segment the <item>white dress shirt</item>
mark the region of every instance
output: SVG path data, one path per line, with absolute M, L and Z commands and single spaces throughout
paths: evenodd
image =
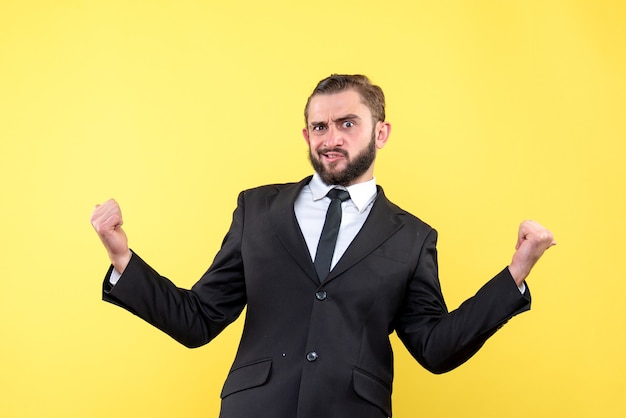
M 310 253 L 311 260 L 315 260 L 317 247 L 325 220 L 327 210 L 332 200 L 325 196 L 331 188 L 338 188 L 349 191 L 350 199 L 342 203 L 342 217 L 336 245 L 331 263 L 331 269 L 334 267 L 352 241 L 360 230 L 368 216 L 371 209 L 377 193 L 375 177 L 369 181 L 345 187 L 326 185 L 316 172 L 309 184 L 304 187 L 295 202 L 294 209 L 296 217 Z

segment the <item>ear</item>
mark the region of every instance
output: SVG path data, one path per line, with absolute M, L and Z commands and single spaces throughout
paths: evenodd
M 391 130 L 391 124 L 388 122 L 381 121 L 383 122 L 377 122 L 376 127 L 376 133 L 375 140 L 377 149 L 382 149 L 386 143 L 389 137 Z
M 303 128 L 302 130 L 302 134 L 306 142 L 306 143 L 310 145 L 309 133 L 307 128 Z

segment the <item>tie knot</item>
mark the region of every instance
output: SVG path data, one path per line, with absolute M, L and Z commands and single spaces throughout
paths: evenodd
M 331 199 L 338 199 L 342 202 L 344 202 L 350 199 L 350 195 L 348 191 L 336 188 L 333 188 L 325 195 Z

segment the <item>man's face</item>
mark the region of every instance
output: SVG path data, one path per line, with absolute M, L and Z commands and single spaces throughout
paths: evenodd
M 386 142 L 391 126 L 386 122 L 373 123 L 370 110 L 362 101 L 359 93 L 353 89 L 333 94 L 320 94 L 311 98 L 308 111 L 308 125 L 303 131 L 303 135 L 309 146 L 310 158 L 313 167 L 325 183 L 347 186 L 373 179 L 374 162 L 377 149 L 382 148 Z

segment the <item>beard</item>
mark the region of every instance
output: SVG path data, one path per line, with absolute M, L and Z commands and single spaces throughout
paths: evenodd
M 338 185 L 346 187 L 350 185 L 370 168 L 374 161 L 376 156 L 375 135 L 373 131 L 370 143 L 367 148 L 362 151 L 352 159 L 348 159 L 347 166 L 342 171 L 330 171 L 335 164 L 330 164 L 330 168 L 325 167 L 320 159 L 314 157 L 314 150 L 309 150 L 309 159 L 314 169 L 327 185 Z M 344 149 L 338 148 L 328 149 L 330 148 L 324 148 L 317 151 L 318 155 L 323 153 L 332 152 L 340 153 L 347 158 L 348 154 Z

